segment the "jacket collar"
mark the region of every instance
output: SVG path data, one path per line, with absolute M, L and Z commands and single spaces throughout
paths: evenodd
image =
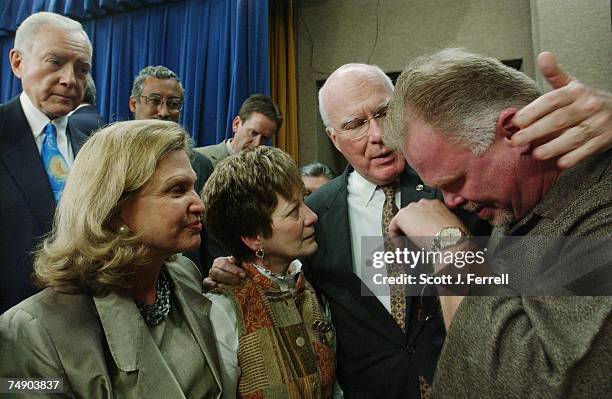
M 184 396 L 178 383 L 152 338 L 135 302 L 130 298 L 112 292 L 103 298 L 93 298 L 104 332 L 109 348 L 118 369 L 124 372 L 145 371 L 138 376 L 138 387 L 139 397 L 171 397 L 180 398 Z M 210 322 L 207 315 L 211 303 L 201 294 L 176 282 L 182 278 L 171 265 L 167 265 L 167 271 L 173 283 L 173 296 L 177 301 L 176 305 L 183 314 L 192 333 L 198 345 L 201 349 L 219 387 L 221 386 L 221 380 L 218 368 L 219 362 Z

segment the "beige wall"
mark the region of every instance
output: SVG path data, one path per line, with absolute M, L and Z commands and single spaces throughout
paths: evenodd
M 585 83 L 592 86 L 612 92 L 612 41 L 610 0 L 531 0 L 534 54 L 538 54 L 542 51 L 552 51 L 557 57 L 558 61 L 565 69 Z M 538 74 L 537 79 L 538 83 L 542 85 L 542 77 Z
M 345 165 L 325 134 L 318 115 L 316 93 L 316 80 L 325 79 L 336 67 L 349 62 L 375 63 L 386 71 L 400 71 L 405 64 L 418 55 L 447 47 L 458 46 L 502 59 L 523 58 L 523 71 L 541 81 L 539 74 L 535 74 L 534 58 L 540 51 L 549 50 L 557 54 L 560 62 L 566 69 L 586 83 L 612 92 L 612 39 L 609 0 L 341 0 L 298 0 L 298 96 L 300 148 L 300 165 L 319 159 L 339 171 Z M 374 45 L 378 28 L 378 42 Z
M 464 47 L 470 50 L 503 59 L 523 58 L 523 70 L 533 77 L 534 66 L 532 44 L 530 6 L 529 0 L 380 0 L 377 14 L 377 0 L 298 0 L 298 64 L 300 163 L 305 164 L 317 160 L 327 163 L 338 171 L 342 168 L 341 158 L 325 134 L 318 115 L 316 93 L 316 80 L 325 78 L 340 65 L 350 62 L 376 63 L 385 71 L 401 71 L 404 65 L 418 55 L 447 47 Z M 378 26 L 378 42 L 374 46 Z

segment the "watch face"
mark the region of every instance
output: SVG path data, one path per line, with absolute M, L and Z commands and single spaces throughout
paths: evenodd
M 441 242 L 442 246 L 447 246 L 452 245 L 456 243 L 460 240 L 463 234 L 460 228 L 454 227 L 447 227 L 442 230 L 440 234 Z

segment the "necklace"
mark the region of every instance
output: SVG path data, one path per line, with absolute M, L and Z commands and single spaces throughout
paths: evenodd
M 148 305 L 136 300 L 136 303 L 147 325 L 153 327 L 159 324 L 168 317 L 170 309 L 170 282 L 167 276 L 165 269 L 162 269 L 158 278 L 156 286 L 156 298 L 155 303 Z

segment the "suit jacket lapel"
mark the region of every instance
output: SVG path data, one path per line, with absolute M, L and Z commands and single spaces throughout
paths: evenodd
M 73 151 L 75 158 L 81 147 L 84 143 L 88 137 L 89 132 L 87 134 L 70 125 L 70 122 L 68 122 L 67 130 L 69 133 L 69 138 Z
M 164 397 L 183 398 L 184 396 L 178 383 L 152 338 L 144 321 L 134 301 L 114 293 L 102 298 L 93 298 L 99 315 L 110 351 L 119 370 L 126 373 L 138 371 L 137 390 L 139 397 Z
M 352 250 L 347 198 L 348 194 L 347 186 L 348 180 L 348 175 L 346 171 L 341 177 L 342 181 L 338 190 L 323 212 L 320 212 L 321 220 L 319 224 L 321 227 L 321 238 L 323 242 L 330 243 L 337 243 L 337 245 L 329 246 L 324 247 L 326 252 L 317 257 L 324 262 L 321 266 L 333 268 L 332 272 L 339 275 L 353 274 L 352 269 Z
M 438 191 L 423 184 L 420 178 L 410 167 L 406 167 L 404 172 L 400 178 L 401 202 L 401 207 L 406 207 L 409 203 L 417 201 L 420 199 L 435 199 Z
M 18 96 L 7 105 L 7 114 L 5 118 L 4 125 L 10 120 L 11 126 L 2 126 L 0 130 L 6 136 L 0 139 L 2 143 L 0 147 L 0 159 L 13 177 L 15 183 L 19 188 L 38 222 L 42 231 L 48 231 L 53 219 L 54 211 L 56 205 L 41 158 L 32 133 L 22 108 Z

